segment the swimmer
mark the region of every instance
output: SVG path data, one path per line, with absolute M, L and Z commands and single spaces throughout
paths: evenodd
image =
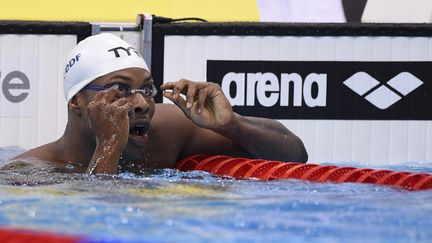
M 229 102 L 218 85 L 210 82 L 196 82 L 184 79 L 174 82 L 165 83 L 159 87 L 164 96 L 175 104 L 156 104 L 153 99 L 158 91 L 154 83 L 149 69 L 141 55 L 129 44 L 111 34 L 104 33 L 86 38 L 74 48 L 67 59 L 64 74 L 64 91 L 67 102 L 68 120 L 64 134 L 58 140 L 27 151 L 12 159 L 3 166 L 1 170 L 21 170 L 27 168 L 45 169 L 49 168 L 66 172 L 115 174 L 121 172 L 139 172 L 146 169 L 173 168 L 178 160 L 194 154 L 226 155 L 274 160 L 306 162 L 307 153 L 301 140 L 280 123 L 270 119 L 242 116 L 234 112 Z

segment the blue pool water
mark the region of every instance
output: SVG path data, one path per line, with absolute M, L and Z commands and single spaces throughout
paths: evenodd
M 222 179 L 203 172 L 194 172 L 184 173 L 173 170 L 160 170 L 141 176 L 126 174 L 115 176 L 92 176 L 76 174 L 31 173 L 23 174 L 0 172 L 0 227 L 27 229 L 84 236 L 95 241 L 136 242 L 429 242 L 432 237 L 432 191 L 411 192 L 393 188 L 366 184 L 348 184 L 316 183 L 294 180 L 263 182 L 251 180 L 238 180 Z M 432 172 L 432 163 L 412 163 L 404 166 L 382 167 L 401 171 Z M 21 150 L 19 147 L 0 148 L 0 164 Z

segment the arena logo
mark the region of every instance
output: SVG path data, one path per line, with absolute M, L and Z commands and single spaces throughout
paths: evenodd
M 424 83 L 412 74 L 408 72 L 402 72 L 397 75 L 384 84 L 382 84 L 377 80 L 365 72 L 357 72 L 345 81 L 343 83 L 352 90 L 364 98 L 376 107 L 383 110 L 388 108 L 392 105 L 399 101 L 403 97 L 407 95 L 416 89 Z
M 31 118 L 35 117 L 38 111 L 38 102 L 36 102 L 38 97 L 38 88 L 37 81 L 38 73 L 37 71 L 39 58 L 35 56 L 17 56 L 4 54 L 3 58 L 4 62 L 0 62 L 0 118 L 6 117 L 11 118 Z
M 231 72 L 224 75 L 221 84 L 222 89 L 233 106 L 255 106 L 255 99 L 261 105 L 265 107 L 271 107 L 276 105 L 281 106 L 291 106 L 299 107 L 303 105 L 303 101 L 306 106 L 311 107 L 325 107 L 327 96 L 327 74 L 323 73 L 311 73 L 307 75 L 303 81 L 302 77 L 297 73 L 280 73 L 280 80 L 276 74 L 270 72 L 260 73 L 239 73 Z M 292 98 L 290 96 L 290 86 L 293 86 Z M 317 90 L 315 96 L 312 90 L 314 85 Z M 233 86 L 234 92 L 231 92 Z M 293 100 L 291 105 L 290 100 Z
M 233 106 L 234 111 L 243 115 L 250 115 L 267 117 L 277 119 L 297 119 L 384 120 L 432 120 L 432 87 L 432 62 L 384 62 L 364 61 L 360 62 L 348 61 L 255 61 L 233 60 L 207 60 L 207 80 L 219 83 L 223 91 Z
M 2 93 L 3 95 L 9 102 L 14 103 L 18 103 L 22 102 L 28 97 L 30 88 L 30 83 L 29 79 L 26 75 L 26 74 L 20 71 L 13 71 L 5 75 L 4 79 L 2 81 Z M 0 81 L 2 78 L 2 74 L 0 71 Z

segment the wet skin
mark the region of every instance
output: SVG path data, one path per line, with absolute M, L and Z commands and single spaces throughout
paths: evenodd
M 280 160 L 306 162 L 307 153 L 300 139 L 278 122 L 268 119 L 242 116 L 235 113 L 218 84 L 207 82 L 195 82 L 183 79 L 176 82 L 165 83 L 160 88 L 165 96 L 175 104 L 155 104 L 154 100 L 137 93 L 126 96 L 119 90 L 112 88 L 102 91 L 82 90 L 68 102 L 68 123 L 63 136 L 57 141 L 35 148 L 17 156 L 4 166 L 3 170 L 19 170 L 26 167 L 37 168 L 53 168 L 59 171 L 116 174 L 119 170 L 137 172 L 146 168 L 173 168 L 176 162 L 187 156 L 200 153 Z M 153 82 L 149 71 L 137 68 L 128 68 L 99 77 L 88 85 L 97 86 L 109 86 L 116 84 L 138 89 Z

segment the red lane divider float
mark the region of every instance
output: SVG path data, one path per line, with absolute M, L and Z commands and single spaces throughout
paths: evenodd
M 67 236 L 54 234 L 37 232 L 19 230 L 15 229 L 0 229 L 0 242 L 3 243 L 48 243 L 74 243 L 83 242 L 83 238 L 76 237 L 72 236 Z
M 334 166 L 325 166 L 314 164 L 305 164 L 294 162 L 285 162 L 255 159 L 237 158 L 233 158 L 226 156 L 214 156 L 199 154 L 183 159 L 176 164 L 176 168 L 181 171 L 201 170 L 220 176 L 230 176 L 239 179 L 256 178 L 262 180 L 291 179 L 299 179 L 320 182 L 334 182 L 339 183 L 346 182 L 369 183 L 394 186 L 410 190 L 419 190 L 432 189 L 432 174 L 405 172 L 397 172 L 389 170 L 378 170 L 374 169 Z

